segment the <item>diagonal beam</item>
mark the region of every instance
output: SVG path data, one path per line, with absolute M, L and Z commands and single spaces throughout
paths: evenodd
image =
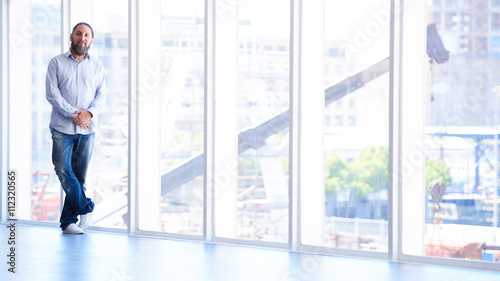
M 332 103 L 362 87 L 367 83 L 389 71 L 389 58 L 386 58 L 360 72 L 341 81 L 325 90 L 325 106 Z M 285 129 L 289 126 L 289 110 L 287 110 L 253 128 L 247 130 L 239 134 L 238 139 L 238 153 L 240 154 L 251 148 L 257 149 L 265 145 L 265 139 Z M 202 153 L 189 159 L 175 168 L 162 175 L 161 180 L 161 192 L 162 196 L 203 174 L 204 153 Z

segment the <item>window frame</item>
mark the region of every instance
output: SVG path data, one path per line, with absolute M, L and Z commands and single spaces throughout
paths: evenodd
M 304 87 L 308 87 L 301 71 L 306 59 L 311 55 L 307 53 L 309 47 L 303 39 L 307 38 L 308 25 L 313 22 L 310 11 L 318 11 L 325 1 L 318 0 L 313 3 L 303 0 L 290 0 L 290 119 L 299 122 L 290 122 L 289 147 L 289 232 L 288 243 L 276 243 L 215 237 L 216 221 L 214 191 L 215 187 L 214 174 L 216 138 L 214 134 L 216 118 L 214 94 L 216 90 L 217 68 L 217 0 L 205 0 L 205 51 L 204 65 L 205 69 L 204 142 L 204 189 L 203 235 L 189 235 L 139 230 L 141 215 L 139 187 L 144 184 L 143 179 L 149 175 L 141 166 L 150 157 L 143 154 L 144 144 L 139 142 L 138 132 L 143 130 L 145 125 L 140 121 L 145 116 L 138 101 L 138 89 L 144 76 L 143 69 L 148 66 L 155 67 L 155 61 L 145 59 L 149 50 L 141 35 L 157 21 L 148 21 L 145 11 L 159 4 L 160 0 L 148 1 L 128 0 L 128 32 L 129 36 L 128 79 L 129 94 L 128 163 L 129 188 L 128 205 L 129 219 L 126 230 L 103 227 L 93 228 L 98 231 L 126 233 L 130 235 L 148 236 L 217 243 L 224 243 L 285 249 L 292 251 L 310 252 L 316 255 L 329 254 L 373 258 L 395 261 L 420 263 L 499 271 L 498 263 L 432 257 L 404 253 L 403 247 L 412 237 L 405 233 L 404 224 L 408 216 L 403 204 L 407 195 L 402 193 L 408 179 L 404 179 L 404 162 L 417 149 L 408 145 L 407 127 L 409 123 L 408 103 L 413 102 L 405 93 L 410 86 L 409 73 L 414 74 L 415 65 L 409 65 L 413 51 L 409 46 L 413 43 L 406 34 L 410 29 L 423 33 L 425 25 L 425 2 L 406 0 L 386 0 L 391 2 L 389 93 L 389 211 L 389 249 L 387 253 L 304 245 L 300 242 L 304 235 L 301 231 L 307 222 L 300 218 L 309 213 L 304 209 L 301 176 L 305 173 L 303 148 L 308 142 L 303 140 L 305 115 L 303 115 Z M 0 23 L 1 35 L 0 41 L 1 93 L 0 167 L 1 177 L 0 190 L 6 195 L 7 185 L 5 178 L 11 162 L 10 156 L 9 93 L 12 88 L 10 81 L 11 50 L 9 44 L 11 30 L 10 21 L 10 1 L 2 1 L 0 7 L 1 19 Z M 67 50 L 71 26 L 82 14 L 81 7 L 89 4 L 86 0 L 61 0 L 61 25 L 62 51 Z M 3 195 L 0 204 L 0 217 L 2 222 L 7 222 L 6 199 Z M 24 220 L 19 223 L 55 227 L 59 224 Z M 422 45 L 423 35 L 418 32 L 420 48 L 426 48 Z M 86 9 L 85 15 L 92 17 L 91 7 Z M 416 67 L 422 72 L 417 75 L 425 75 L 425 67 Z M 317 44 L 322 38 L 314 38 Z M 410 66 L 414 68 L 412 73 L 408 70 Z

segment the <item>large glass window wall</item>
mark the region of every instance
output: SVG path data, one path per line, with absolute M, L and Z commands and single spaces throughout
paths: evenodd
M 8 155 L 7 168 L 18 171 L 19 179 L 18 218 L 28 223 L 57 223 L 62 193 L 51 162 L 51 141 L 48 127 L 50 106 L 45 99 L 45 74 L 48 60 L 66 49 L 74 20 L 90 22 L 95 28 L 95 41 L 90 53 L 102 59 L 107 71 L 108 101 L 97 132 L 87 191 L 97 204 L 94 216 L 94 229 L 118 229 L 132 233 L 254 245 L 412 261 L 495 269 L 500 259 L 499 206 L 499 85 L 498 67 L 500 39 L 497 1 L 391 1 L 387 0 L 342 2 L 328 0 L 300 1 L 189 0 L 179 4 L 169 0 L 141 1 L 74 1 L 34 0 L 30 1 L 7 1 L 8 18 L 1 18 L 9 33 L 1 33 L 8 46 L 9 65 L 2 67 L 9 72 L 7 92 L 2 86 L 2 110 L 8 110 L 7 128 L 2 128 L 2 135 L 8 135 L 8 143 L 2 143 L 2 155 Z

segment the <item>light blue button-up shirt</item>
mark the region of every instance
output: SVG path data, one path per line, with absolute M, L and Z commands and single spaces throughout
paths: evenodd
M 49 127 L 66 134 L 89 134 L 95 131 L 96 126 L 97 116 L 104 106 L 106 101 L 105 71 L 101 61 L 95 57 L 88 54 L 80 63 L 75 59 L 70 51 L 50 59 L 46 77 L 46 98 L 53 108 Z M 78 115 L 73 113 L 78 110 L 85 110 L 90 112 L 93 116 L 90 120 L 90 126 L 87 130 L 82 128 L 71 120 Z

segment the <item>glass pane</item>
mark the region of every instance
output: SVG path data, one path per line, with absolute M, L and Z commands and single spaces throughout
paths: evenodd
M 31 220 L 56 222 L 59 220 L 60 200 L 60 184 L 53 167 L 51 154 L 52 150 L 52 142 L 49 127 L 50 116 L 52 108 L 45 98 L 45 77 L 47 70 L 47 66 L 51 58 L 61 53 L 61 37 L 60 33 L 61 21 L 60 1 L 39 1 L 31 1 L 32 25 L 32 66 L 31 70 L 32 90 L 32 145 L 31 158 L 32 162 L 31 167 Z
M 162 0 L 161 39 L 162 43 L 161 50 L 161 167 L 162 174 L 161 203 L 161 231 L 203 235 L 203 204 L 204 116 L 204 0 L 176 1 Z
M 239 133 L 238 155 L 238 185 L 236 198 L 236 238 L 286 243 L 288 239 L 288 193 L 289 131 L 288 120 L 289 98 L 289 35 L 290 31 L 289 20 L 290 7 L 289 2 L 284 0 L 272 1 L 259 0 L 246 2 L 238 6 L 238 40 L 239 44 L 238 63 L 237 123 Z
M 324 58 L 325 80 L 325 120 L 332 120 L 324 125 L 325 179 L 324 245 L 342 248 L 387 252 L 388 187 L 389 77 L 389 48 L 390 0 L 361 0 L 344 2 L 325 0 L 325 54 Z
M 278 242 L 288 242 L 288 146 L 289 133 L 288 122 L 280 126 L 275 122 L 281 118 L 280 114 L 289 110 L 289 1 L 253 1 L 241 6 L 239 12 L 239 50 L 238 63 L 239 67 L 238 118 L 238 127 L 240 131 L 237 208 L 237 238 Z
M 95 142 L 88 180 L 92 183 L 90 188 L 93 192 L 92 198 L 96 203 L 93 220 L 95 226 L 126 228 L 128 217 L 127 209 L 128 179 L 128 38 L 128 0 L 114 0 L 112 1 L 94 1 L 93 8 L 93 28 L 95 33 L 94 44 L 89 52 L 101 60 L 106 71 L 107 99 L 105 108 L 99 115 L 99 121 L 95 137 Z
M 498 178 L 499 174 L 498 151 L 500 78 L 498 72 L 498 66 L 500 62 L 500 35 L 498 27 L 498 13 L 486 10 L 489 1 L 475 1 L 465 15 L 459 7 L 449 7 L 445 10 L 437 6 L 427 5 L 428 15 L 439 16 L 443 14 L 452 13 L 453 28 L 441 27 L 428 34 L 433 25 L 428 26 L 427 49 L 431 51 L 432 60 L 428 68 L 429 86 L 426 100 L 427 104 L 426 140 L 425 185 L 426 194 L 425 255 L 431 256 L 500 262 L 499 198 Z M 498 6 L 498 1 L 492 1 L 492 6 Z M 443 46 L 450 54 L 443 53 Z M 487 24 L 490 17 L 491 29 Z M 434 23 L 434 17 L 428 21 Z

